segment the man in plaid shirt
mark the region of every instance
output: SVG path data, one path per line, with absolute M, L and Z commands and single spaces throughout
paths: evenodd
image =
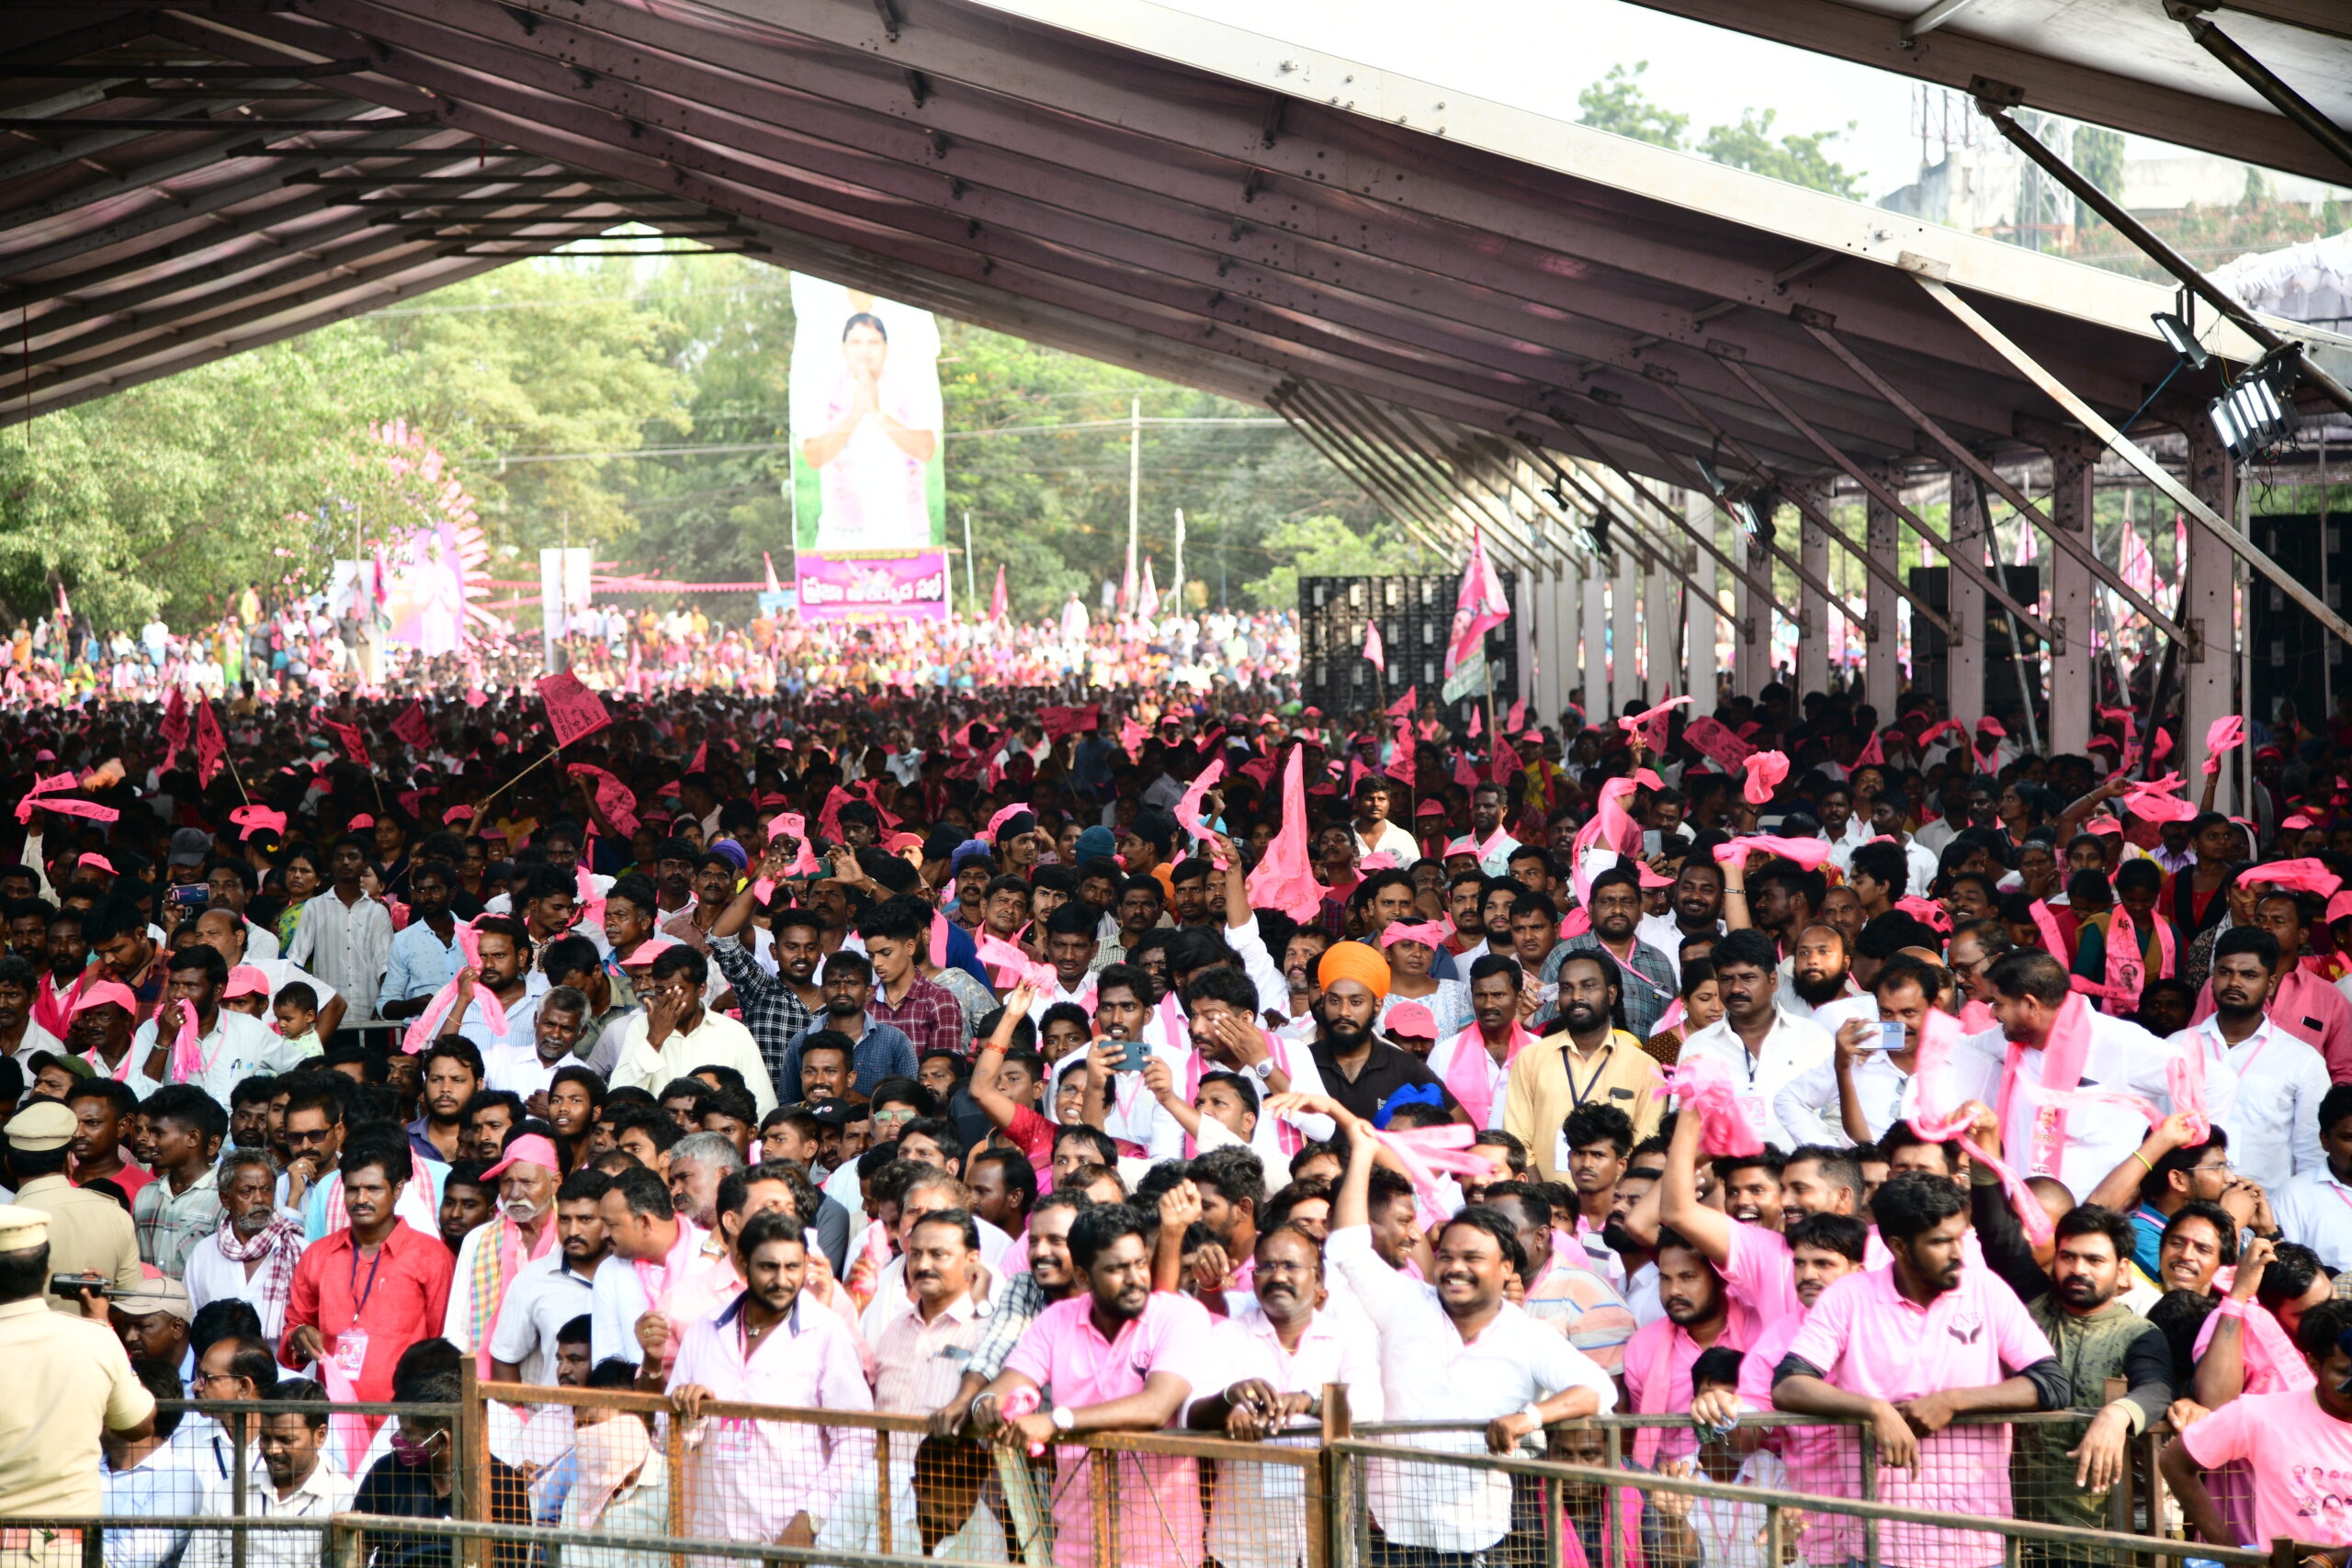
M 752 1034 L 781 1099 L 797 1100 L 797 1077 L 786 1077 L 789 1043 L 811 1026 L 815 1015 L 799 992 L 809 985 L 821 950 L 816 917 L 798 910 L 780 912 L 771 923 L 771 938 L 781 975 L 769 976 L 740 937 L 758 902 L 755 882 L 748 882 L 716 922 L 708 939 L 709 955 L 734 990 L 742 1022 Z M 788 862 L 777 848 L 771 848 L 761 867 L 761 876 L 780 878 Z
M 856 930 L 876 971 L 876 992 L 867 1010 L 869 1018 L 891 1024 L 907 1036 L 918 1058 L 934 1048 L 964 1053 L 969 1042 L 959 1004 L 944 987 L 919 976 L 916 964 L 918 944 L 927 939 L 927 922 L 919 901 L 894 897 L 880 904 L 861 919 Z

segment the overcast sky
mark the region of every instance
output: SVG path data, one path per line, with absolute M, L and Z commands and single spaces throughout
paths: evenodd
M 1921 152 L 1912 108 L 1917 85 L 1910 78 L 1673 17 L 1621 0 L 1451 0 L 1434 8 L 1425 0 L 1167 0 L 1181 9 L 1272 36 L 1306 43 L 1373 65 L 1573 121 L 1578 92 L 1617 63 L 1650 62 L 1644 87 L 1664 107 L 1689 115 L 1694 137 L 1713 124 L 1733 122 L 1747 107 L 1778 110 L 1777 130 L 1815 131 L 1859 122 L 1854 132 L 1831 145 L 1835 158 L 1860 174 L 1862 192 L 1872 201 L 1915 180 Z M 2161 153 L 2163 146 L 2133 137 L 2128 148 L 2132 157 Z

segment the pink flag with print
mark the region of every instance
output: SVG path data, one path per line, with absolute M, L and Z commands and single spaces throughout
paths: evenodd
M 612 719 L 599 695 L 584 687 L 570 671 L 541 678 L 537 684 L 559 748 L 608 726 Z
M 195 743 L 199 785 L 207 788 L 221 769 L 225 757 L 225 739 L 211 704 L 208 699 L 198 706 L 196 718 Z
M 1498 574 L 1485 550 L 1481 533 L 1474 526 L 1470 555 L 1464 565 L 1443 669 L 1449 678 L 1467 660 L 1480 650 L 1486 632 L 1508 619 L 1510 608 Z
M 1757 749 L 1712 716 L 1702 716 L 1689 721 L 1683 731 L 1683 739 L 1702 754 L 1728 771 L 1737 770 Z
M 433 735 L 420 700 L 413 702 L 391 722 L 390 728 L 395 737 L 407 745 L 422 750 L 430 744 Z
M 606 770 L 586 763 L 573 763 L 567 770 L 572 776 L 589 778 L 593 784 L 597 808 L 618 832 L 633 835 L 639 823 L 636 814 L 637 797 L 632 789 Z
M 1366 636 L 1362 655 L 1385 676 L 1385 671 L 1384 646 L 1376 622 L 1368 619 L 1366 623 Z

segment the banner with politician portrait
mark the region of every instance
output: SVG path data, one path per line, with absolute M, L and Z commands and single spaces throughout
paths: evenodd
M 933 314 L 796 272 L 790 284 L 796 323 L 789 382 L 791 480 L 799 614 L 805 618 L 945 617 L 949 609 L 943 462 L 944 410 L 938 375 L 939 331 Z

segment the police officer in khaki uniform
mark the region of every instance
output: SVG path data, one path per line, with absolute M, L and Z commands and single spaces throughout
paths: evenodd
M 74 1187 L 65 1173 L 77 1122 L 66 1105 L 38 1100 L 15 1114 L 4 1127 L 10 1166 L 18 1185 L 17 1205 L 44 1213 L 49 1218 L 47 1236 L 51 1271 L 60 1274 L 92 1274 L 105 1277 L 116 1290 L 139 1289 L 142 1277 L 135 1227 L 128 1212 L 105 1195 Z M 44 1294 L 54 1311 L 74 1314 L 81 1310 L 74 1302 Z
M 68 1306 L 70 1316 L 45 1310 L 52 1266 L 50 1244 L 54 1221 L 45 1211 L 0 1205 L 0 1365 L 7 1368 L 8 1397 L 0 1401 L 0 1517 L 95 1516 L 102 1510 L 101 1427 L 130 1439 L 143 1439 L 153 1429 L 154 1400 L 135 1377 L 121 1341 L 105 1320 L 107 1303 L 93 1293 Z M 77 1562 L 79 1542 L 35 1531 L 28 1543 L 18 1531 L 0 1540 L 0 1568 Z

